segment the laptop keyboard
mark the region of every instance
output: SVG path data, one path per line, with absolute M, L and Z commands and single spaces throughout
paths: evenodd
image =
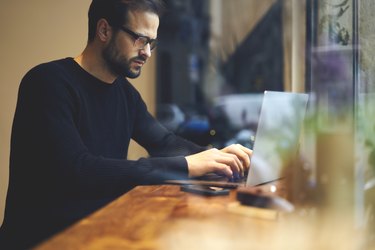
M 212 181 L 221 181 L 235 183 L 239 183 L 246 182 L 248 173 L 247 171 L 243 177 L 239 176 L 234 176 L 230 178 L 218 174 L 212 173 L 207 174 L 201 177 L 196 178 L 197 180 Z

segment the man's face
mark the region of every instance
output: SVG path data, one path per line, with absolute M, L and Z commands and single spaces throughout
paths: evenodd
M 142 66 L 146 63 L 147 59 L 151 56 L 150 44 L 146 44 L 145 46 L 137 46 L 135 37 L 124 31 L 119 29 L 117 33 L 114 33 L 109 42 L 102 52 L 102 56 L 106 63 L 109 70 L 115 75 L 120 75 L 131 78 L 135 78 L 140 75 Z M 123 27 L 139 35 L 154 39 L 157 37 L 157 31 L 159 24 L 159 18 L 156 14 L 149 12 L 130 12 L 128 17 L 129 23 L 123 26 Z

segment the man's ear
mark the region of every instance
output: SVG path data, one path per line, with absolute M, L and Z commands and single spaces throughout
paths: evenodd
M 109 41 L 111 37 L 111 33 L 112 31 L 111 27 L 105 19 L 100 19 L 97 23 L 96 35 L 97 35 L 99 39 L 103 42 Z

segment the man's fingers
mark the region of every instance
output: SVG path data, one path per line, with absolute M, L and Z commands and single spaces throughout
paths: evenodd
M 226 175 L 227 177 L 231 178 L 233 176 L 233 172 L 231 168 L 226 164 L 221 163 L 217 162 L 213 167 L 214 167 L 214 171 L 213 172 Z
M 234 173 L 238 173 L 242 172 L 242 165 L 239 159 L 234 155 L 227 154 L 228 155 L 224 156 L 225 158 L 225 163 L 230 166 L 230 167 Z
M 221 152 L 219 157 L 215 160 L 221 163 L 223 163 L 229 166 L 234 173 L 238 174 L 243 175 L 243 169 L 241 161 L 240 161 L 236 155 L 228 153 Z
M 248 148 L 243 146 L 244 145 L 239 144 L 235 144 L 239 147 L 240 147 L 240 149 L 246 153 L 249 157 L 251 157 L 253 152 L 252 150 Z
M 230 153 L 235 155 L 240 159 L 242 164 L 241 163 L 243 169 L 248 169 L 250 164 L 250 158 L 252 154 L 252 150 L 249 149 L 239 144 L 234 144 L 227 147 L 222 150 L 223 152 Z
M 229 177 L 237 176 L 243 176 L 244 171 L 248 169 L 250 161 L 249 156 L 251 154 L 251 150 L 247 149 L 244 147 L 237 145 L 232 145 L 220 150 L 213 148 L 199 153 L 187 156 L 185 158 L 188 164 L 189 177 L 201 176 L 207 173 L 211 172 L 215 172 L 224 174 Z
M 250 165 L 250 158 L 252 154 L 252 151 L 249 149 L 239 144 L 237 144 L 239 150 L 238 154 L 240 154 L 239 156 L 241 160 L 242 161 L 245 168 L 248 169 Z

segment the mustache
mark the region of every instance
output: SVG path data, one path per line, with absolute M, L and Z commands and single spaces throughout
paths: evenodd
M 138 56 L 133 58 L 130 60 L 135 61 L 139 61 L 143 63 L 146 63 L 147 59 L 141 56 Z

